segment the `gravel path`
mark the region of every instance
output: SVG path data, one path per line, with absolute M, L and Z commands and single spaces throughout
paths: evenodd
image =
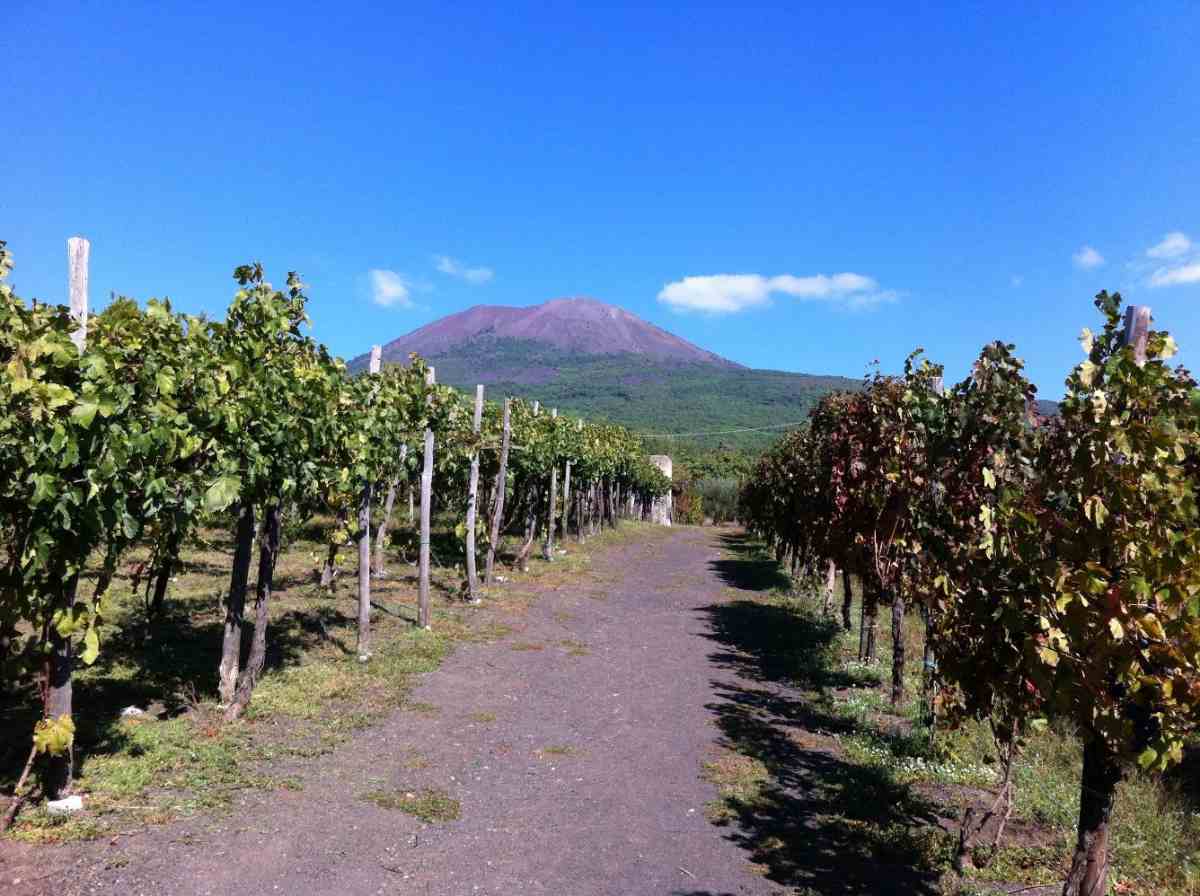
M 589 574 L 536 600 L 511 635 L 492 643 L 463 645 L 418 687 L 412 698 L 437 708 L 429 713 L 399 712 L 309 767 L 302 790 L 246 794 L 235 814 L 166 826 L 107 843 L 78 848 L 67 892 L 105 894 L 416 894 L 420 896 L 507 896 L 511 894 L 704 896 L 779 893 L 781 888 L 751 871 L 741 845 L 705 818 L 705 805 L 716 793 L 699 775 L 721 733 L 714 722 L 721 694 L 738 685 L 736 670 L 714 659 L 707 607 L 726 598 L 726 587 L 713 565 L 721 550 L 712 530 L 682 528 L 598 552 Z M 374 787 L 444 790 L 462 804 L 458 821 L 432 825 L 361 799 Z

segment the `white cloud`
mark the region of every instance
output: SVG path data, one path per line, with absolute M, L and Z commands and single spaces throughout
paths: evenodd
M 665 285 L 658 295 L 660 301 L 678 310 L 717 313 L 730 313 L 769 303 L 768 280 L 759 274 L 726 275 L 690 276 Z
M 1183 232 L 1175 231 L 1166 234 L 1160 242 L 1146 251 L 1146 255 L 1152 258 L 1163 259 L 1176 258 L 1187 253 L 1192 247 L 1191 241 Z
M 373 269 L 368 272 L 371 287 L 372 301 L 380 306 L 410 309 L 414 307 L 409 283 L 401 275 L 394 271 L 383 269 Z
M 802 277 L 786 274 L 769 277 L 758 274 L 726 274 L 688 277 L 666 284 L 658 295 L 658 300 L 678 311 L 697 311 L 714 314 L 733 313 L 769 304 L 772 294 L 780 293 L 804 300 L 824 300 L 854 309 L 872 308 L 886 302 L 896 301 L 896 292 L 888 290 L 880 290 L 875 279 L 859 274 L 846 272 L 830 276 L 821 274 Z
M 494 271 L 487 267 L 468 267 L 452 257 L 446 256 L 434 256 L 434 264 L 437 270 L 448 275 L 461 279 L 473 285 L 480 285 L 491 281 L 494 277 Z
M 1093 247 L 1085 245 L 1077 252 L 1073 256 L 1074 264 L 1079 268 L 1086 270 L 1094 269 L 1104 264 L 1105 260 L 1103 256 Z
M 1161 268 L 1154 272 L 1150 280 L 1150 286 L 1157 287 L 1200 283 L 1200 261 L 1183 265 L 1173 268 Z

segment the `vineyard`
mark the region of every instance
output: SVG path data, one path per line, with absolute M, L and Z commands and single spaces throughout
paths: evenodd
M 1120 295 L 1097 295 L 1103 327 L 1080 337 L 1086 358 L 1070 375 L 1058 417 L 1041 417 L 1013 346 L 994 342 L 983 349 L 968 379 L 945 389 L 941 369 L 914 352 L 901 376 L 873 375 L 860 391 L 827 396 L 813 412 L 808 426 L 765 453 L 740 492 L 741 517 L 797 576 L 817 580 L 823 611 L 848 632 L 853 626 L 852 579 L 860 583 L 858 659 L 869 664 L 877 655 L 880 610 L 891 614 L 891 706 L 906 702 L 906 666 L 920 664 L 919 716 L 928 737 L 975 722 L 990 727 L 999 768 L 996 798 L 984 812 L 966 811 L 953 863 L 960 870 L 994 858 L 1013 810 L 1013 783 L 1025 746 L 1045 730 L 1082 741 L 1077 843 L 1062 892 L 1067 896 L 1108 894 L 1109 830 L 1119 783 L 1134 775 L 1157 775 L 1182 760 L 1200 724 L 1200 395 L 1188 371 L 1167 364 L 1176 347 L 1167 333 L 1150 329 L 1149 309 L 1131 306 L 1122 319 Z M 909 658 L 904 631 L 914 614 L 923 626 L 923 656 Z M 978 842 L 986 827 L 991 844 Z
M 914 351 L 900 375 L 872 374 L 856 389 L 825 394 L 807 419 L 752 463 L 728 451 L 678 465 L 676 522 L 738 522 L 746 530 L 652 527 L 673 487 L 636 432 L 511 397 L 496 402 L 449 387 L 421 356 L 384 366 L 377 346 L 357 374 L 306 333 L 306 289 L 296 273 L 277 291 L 256 263 L 235 268 L 236 291 L 222 320 L 179 314 L 168 301 L 115 298 L 99 314 L 86 313 L 87 241 L 71 240 L 71 306 L 21 300 L 7 281 L 13 260 L 0 242 L 0 542 L 0 659 L 5 700 L 0 766 L 11 795 L 2 823 L 10 841 L 96 840 L 233 806 L 236 792 L 296 793 L 319 777 L 299 762 L 333 756 L 336 773 L 297 822 L 300 842 L 325 836 L 320 799 L 398 809 L 425 824 L 452 824 L 463 808 L 448 788 L 384 786 L 375 764 L 417 775 L 433 752 L 460 777 L 506 762 L 516 739 L 536 742 L 535 759 L 596 764 L 573 781 L 605 807 L 587 819 L 520 768 L 522 787 L 500 782 L 474 805 L 475 823 L 494 833 L 532 804 L 523 832 L 584 858 L 592 823 L 672 854 L 677 822 L 658 819 L 714 785 L 719 797 L 689 820 L 688 867 L 666 865 L 662 888 L 704 869 L 721 893 L 743 885 L 732 845 L 712 846 L 712 825 L 737 824 L 759 873 L 776 883 L 847 892 L 880 886 L 879 856 L 904 855 L 901 891 L 925 891 L 935 873 L 1008 884 L 1032 867 L 1068 896 L 1140 891 L 1110 880 L 1110 856 L 1121 851 L 1118 795 L 1138 794 L 1196 754 L 1200 692 L 1200 389 L 1146 309 L 1100 292 L 1101 327 L 1080 337 L 1086 359 L 1070 373 L 1056 415 L 1045 416 L 1011 344 L 987 344 L 965 380 L 947 387 L 942 368 Z M 1083 754 L 1069 798 L 1038 796 L 1048 817 L 1078 799 L 1073 856 L 1014 863 L 1003 840 L 1026 829 L 1023 782 L 1066 764 L 1048 741 Z M 1193 882 L 1189 820 L 1138 827 L 1133 853 L 1163 852 L 1147 878 L 1183 893 Z M 906 787 L 929 769 L 975 794 L 940 828 Z M 378 721 L 377 747 L 409 725 L 396 711 L 425 716 L 423 740 L 377 759 L 353 737 Z M 429 689 L 460 714 L 452 719 L 410 694 L 445 658 L 519 634 L 492 653 L 472 653 Z M 261 806 L 235 823 L 279 829 L 291 809 Z M 487 739 L 498 696 L 516 721 L 501 744 Z M 453 860 L 421 870 L 427 886 L 453 887 Z M 353 815 L 380 842 L 393 842 L 393 821 Z M 859 851 L 870 865 L 819 867 L 827 854 Z M 506 887 L 545 870 L 536 848 Z M 627 865 L 629 893 L 661 872 Z M 1140 811 L 1177 819 L 1195 811 L 1163 802 Z M 889 730 L 852 726 L 872 712 L 888 712 Z M 150 883 L 178 874 L 167 860 Z M 540 593 L 553 605 L 531 613 Z
M 219 599 L 219 659 L 201 680 L 187 680 L 174 669 L 174 690 L 204 693 L 215 682 L 222 725 L 232 726 L 250 707 L 283 627 L 272 616 L 280 563 L 290 543 L 311 546 L 307 573 L 287 559 L 287 575 L 312 578 L 314 595 L 331 595 L 343 579 L 355 581 L 356 662 L 365 668 L 396 660 L 376 655 L 385 645 L 372 635 L 382 623 L 396 638 L 404 608 L 386 604 L 380 593 L 396 593 L 387 566 L 412 546 L 418 574 L 416 605 L 407 629 L 435 638 L 432 589 L 441 560 L 440 585 L 457 577 L 457 603 L 470 606 L 499 593 L 501 559 L 525 571 L 535 550 L 548 561 L 557 558 L 555 539 L 583 541 L 627 517 L 642 517 L 671 483 L 644 455 L 641 440 L 623 427 L 569 418 L 522 401 L 485 402 L 482 386 L 472 400 L 436 382 L 435 371 L 415 355 L 407 366 L 371 365 L 370 372 L 350 378 L 343 362 L 304 333 L 306 296 L 299 276 L 290 273 L 285 291 L 273 289 L 259 264 L 236 268 L 237 290 L 223 321 L 179 314 L 166 301 L 117 299 L 91 318 L 78 295 L 85 294 L 87 241 L 71 240 L 73 307 L 23 301 L 7 282 L 12 257 L 0 242 L 0 482 L 0 538 L 4 549 L 0 593 L 1 678 L 19 705 L 8 717 L 38 719 L 21 737 L 28 752 L 3 822 L 7 829 L 30 793 L 51 801 L 71 793 L 73 772 L 85 758 L 76 751 L 76 720 L 94 698 L 77 673 L 103 660 L 111 638 L 161 651 L 171 612 L 172 584 L 196 569 L 197 555 L 225 576 Z M 504 539 L 516 536 L 515 552 L 504 555 Z

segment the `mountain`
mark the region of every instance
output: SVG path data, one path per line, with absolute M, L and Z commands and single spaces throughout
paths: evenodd
M 439 319 L 383 346 L 383 360 L 405 364 L 411 351 L 430 358 L 450 352 L 457 347 L 476 340 L 516 341 L 542 344 L 568 354 L 595 355 L 635 354 L 657 362 L 710 364 L 730 368 L 741 367 L 657 327 L 618 307 L 588 298 L 561 298 L 526 308 L 480 305 Z
M 410 352 L 418 353 L 436 367 L 438 381 L 466 389 L 483 382 L 491 396 L 510 395 L 540 400 L 545 407 L 618 422 L 655 436 L 647 440 L 654 450 L 687 455 L 723 446 L 757 451 L 775 439 L 786 425 L 803 420 L 814 403 L 830 390 L 857 388 L 859 381 L 840 377 L 750 369 L 697 346 L 618 307 L 588 298 L 564 298 L 529 307 L 477 306 L 435 321 L 383 345 L 384 363 L 407 364 Z M 363 370 L 369 357 L 365 353 L 349 362 L 351 371 Z

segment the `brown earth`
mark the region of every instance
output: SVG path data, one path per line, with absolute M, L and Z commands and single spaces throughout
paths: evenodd
M 715 531 L 679 527 L 600 551 L 588 572 L 544 593 L 501 640 L 463 645 L 411 695 L 426 712 L 401 711 L 300 771 L 301 789 L 244 793 L 232 811 L 169 824 L 100 842 L 50 848 L 0 843 L 0 891 L 17 894 L 385 894 L 508 896 L 512 894 L 660 894 L 666 896 L 782 893 L 790 883 L 824 881 L 821 892 L 900 892 L 882 880 L 880 890 L 838 887 L 835 868 L 805 869 L 806 856 L 791 856 L 788 874 L 773 881 L 750 861 L 760 846 L 754 826 L 716 827 L 705 816 L 717 790 L 701 774 L 722 741 L 722 723 L 742 694 L 763 687 L 712 620 L 736 592 Z M 459 802 L 458 820 L 430 823 L 363 797 L 374 791 L 402 798 L 430 790 Z M 810 857 L 824 867 L 831 856 Z

